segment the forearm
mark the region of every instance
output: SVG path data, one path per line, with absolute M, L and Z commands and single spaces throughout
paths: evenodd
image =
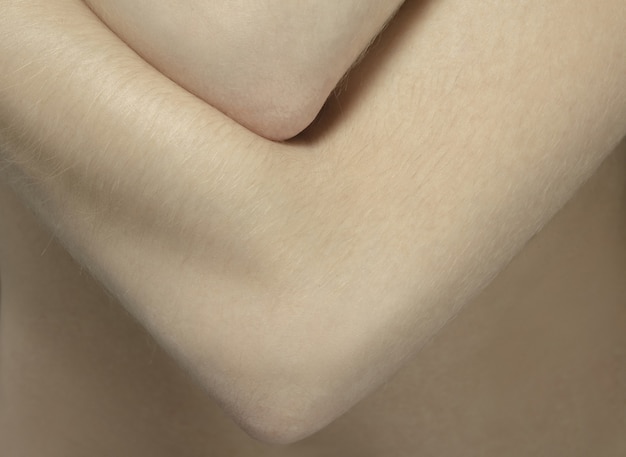
M 175 3 L 157 0 L 86 0 L 96 13 L 127 43 L 164 74 L 253 131 L 273 139 L 284 139 L 294 136 L 311 122 L 334 87 L 400 5 L 402 0 L 346 0 L 341 2 L 312 0 L 293 2 L 270 0 L 249 0 L 234 2 L 226 0 L 187 0 Z
M 383 382 L 504 265 L 587 177 L 625 132 L 626 112 L 624 42 L 619 35 L 624 12 L 616 0 L 570 10 L 567 3 L 529 2 L 511 12 L 508 7 L 467 9 L 465 2 L 441 1 L 420 15 L 414 5 L 396 33 L 353 77 L 353 89 L 326 113 L 335 124 L 321 125 L 299 144 L 276 145 L 257 138 L 192 97 L 142 63 L 73 2 L 31 2 L 8 8 L 2 18 L 1 79 L 2 160 L 17 188 L 69 248 L 205 386 L 246 427 L 268 440 L 294 440 L 324 425 Z M 24 22 L 40 24 L 36 34 L 20 37 L 28 28 Z M 382 66 L 385 76 L 371 77 Z
M 271 265 L 257 256 L 252 213 L 265 210 L 254 201 L 270 174 L 264 142 L 187 93 L 145 64 L 103 26 L 79 1 L 41 1 L 4 3 L 0 23 L 0 153 L 2 174 L 71 252 L 84 265 L 110 290 L 145 327 L 237 418 L 253 401 L 258 360 L 266 359 L 262 348 L 253 354 L 236 328 L 251 324 L 255 312 L 267 307 L 266 277 L 272 276 Z M 244 322 L 237 319 L 243 311 L 251 317 Z

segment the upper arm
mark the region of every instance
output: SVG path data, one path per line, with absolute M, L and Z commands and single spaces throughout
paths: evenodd
M 48 1 L 38 0 L 7 11 L 2 23 L 0 93 L 3 174 L 15 167 L 22 195 L 68 247 L 245 428 L 265 440 L 289 442 L 318 430 L 381 384 L 463 304 L 491 278 L 566 200 L 623 134 L 626 121 L 624 11 L 618 0 L 592 3 L 531 1 L 515 6 L 490 4 L 472 5 L 456 0 L 409 4 L 386 36 L 351 79 L 350 87 L 311 132 L 297 143 L 273 144 L 250 134 L 151 70 L 68 0 L 57 1 L 73 11 L 63 19 Z M 25 25 L 29 20 L 40 24 L 35 34 Z
M 311 0 L 294 2 L 271 0 L 247 0 L 234 2 L 229 0 L 189 0 L 174 3 L 158 0 L 85 0 L 93 9 L 119 36 L 164 74 L 253 131 L 268 138 L 281 140 L 292 137 L 311 123 L 335 85 L 389 19 L 402 1 L 346 0 L 340 2 Z

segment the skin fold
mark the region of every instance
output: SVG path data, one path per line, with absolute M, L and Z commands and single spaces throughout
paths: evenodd
M 626 45 L 622 2 L 607 0 L 598 3 L 529 1 L 514 7 L 494 2 L 475 5 L 453 0 L 407 5 L 387 46 L 374 49 L 351 80 L 352 89 L 333 105 L 318 126 L 295 142 L 279 144 L 260 138 L 181 88 L 138 57 L 81 2 L 70 0 L 4 2 L 0 26 L 0 160 L 3 177 L 80 264 L 84 265 L 179 364 L 251 435 L 271 443 L 293 443 L 323 428 L 380 387 L 507 264 L 599 166 L 624 135 L 626 120 Z
M 282 140 L 292 137 L 311 123 L 335 86 L 398 8 L 402 1 L 350 0 L 345 1 L 313 0 L 290 2 L 271 0 L 187 0 L 175 3 L 159 0 L 85 0 L 88 4 L 109 27 L 132 48 L 164 74 L 254 132 L 271 139 Z

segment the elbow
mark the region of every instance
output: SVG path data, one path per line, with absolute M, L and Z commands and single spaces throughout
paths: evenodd
M 266 444 L 277 445 L 289 445 L 307 438 L 323 428 L 327 423 L 320 423 L 310 411 L 300 410 L 294 404 L 281 405 L 275 404 L 268 408 L 255 409 L 246 413 L 245 417 L 235 418 L 235 422 L 251 437 Z
M 308 127 L 316 118 L 326 101 L 334 86 L 327 84 L 301 84 L 276 81 L 266 87 L 257 86 L 254 93 L 244 93 L 230 99 L 228 105 L 220 107 L 227 115 L 254 133 L 272 141 L 286 141 L 296 136 Z
M 317 341 L 301 341 L 277 332 L 267 333 L 259 339 L 252 331 L 245 334 L 245 345 L 240 345 L 236 341 L 238 357 L 226 357 L 224 371 L 230 374 L 218 384 L 228 388 L 216 390 L 210 380 L 214 373 L 204 373 L 202 383 L 214 394 L 229 416 L 240 428 L 254 439 L 268 444 L 285 445 L 300 441 L 323 429 L 346 412 L 367 393 L 362 380 L 353 378 L 353 372 L 346 369 L 346 358 L 336 350 L 330 350 Z M 284 325 L 280 328 L 291 328 L 291 325 Z M 285 346 L 284 341 L 291 342 Z M 365 387 L 371 384 L 366 382 Z
M 245 119 L 240 120 L 240 123 L 254 133 L 271 141 L 280 142 L 286 141 L 295 137 L 303 131 L 314 121 L 317 114 L 321 108 L 315 110 L 299 107 L 293 110 L 289 109 L 282 109 L 275 111 L 266 112 L 260 115 Z
M 239 408 L 231 412 L 231 416 L 241 429 L 253 438 L 264 443 L 278 445 L 288 445 L 302 440 L 325 428 L 351 408 L 360 398 L 350 391 L 352 386 L 346 385 L 336 379 L 333 373 L 326 372 L 323 367 L 310 365 L 305 359 L 306 370 L 301 366 L 295 369 L 289 365 L 278 365 L 262 374 L 254 377 L 254 388 L 249 383 L 245 392 L 240 392 L 238 399 L 246 398 L 245 403 L 238 403 Z

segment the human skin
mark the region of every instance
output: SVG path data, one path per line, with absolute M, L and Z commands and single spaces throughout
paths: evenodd
M 313 141 L 279 146 L 256 138 L 153 73 L 71 1 L 58 9 L 37 3 L 9 5 L 3 26 L 2 64 L 11 71 L 2 75 L 2 106 L 4 172 L 22 196 L 70 249 L 245 428 L 266 441 L 291 442 L 323 426 L 380 384 L 499 270 L 592 172 L 624 134 L 624 71 L 620 4 L 607 1 L 599 8 L 577 5 L 528 3 L 516 10 L 492 8 L 466 10 L 461 2 L 439 2 L 423 12 L 421 27 L 407 28 L 395 51 L 411 54 L 411 60 L 389 60 L 382 93 L 393 87 L 418 98 L 388 101 L 365 89 L 338 126 Z M 77 125 L 76 113 L 90 128 L 70 136 L 63 125 Z M 457 123 L 459 105 L 465 113 L 453 135 L 442 135 L 440 128 Z M 39 23 L 38 36 L 23 37 L 25 20 Z M 338 135 L 341 128 L 350 130 L 349 142 Z M 507 35 L 492 34 L 505 22 Z M 425 59 L 432 63 L 427 71 L 417 63 Z M 415 122 L 428 124 L 415 134 Z M 370 107 L 385 107 L 376 115 Z
M 483 291 L 391 380 L 330 426 L 294 446 L 278 447 L 261 443 L 245 435 L 124 310 L 67 253 L 6 186 L 0 181 L 0 268 L 2 275 L 0 346 L 0 456 L 43 456 L 50 457 L 131 455 L 135 457 L 199 457 L 221 455 L 244 457 L 306 457 L 322 455 L 411 457 L 417 455 L 449 457 L 472 454 L 486 457 L 548 455 L 621 457 L 626 454 L 626 362 L 626 284 L 623 280 L 626 267 L 626 140 L 557 215 Z
M 332 1 L 311 0 L 292 2 L 278 0 L 187 0 L 175 3 L 149 0 L 85 0 L 104 22 L 131 47 L 164 74 L 254 132 L 273 140 L 283 140 L 294 136 L 311 123 L 338 82 L 363 52 L 400 5 L 401 1 L 356 0 Z

